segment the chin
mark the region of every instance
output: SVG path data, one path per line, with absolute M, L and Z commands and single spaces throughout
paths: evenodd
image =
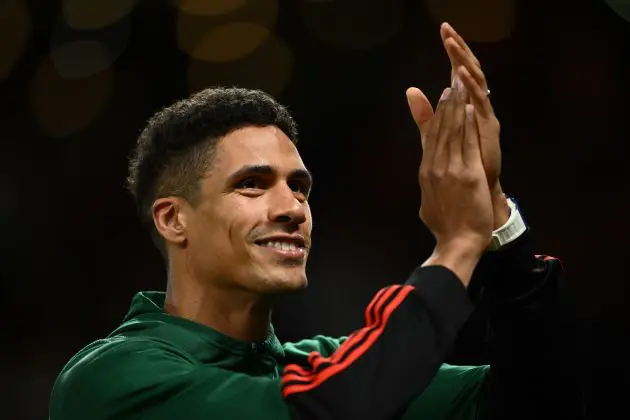
M 264 293 L 275 294 L 280 294 L 298 292 L 306 288 L 308 283 L 304 270 L 296 267 L 292 269 L 277 269 L 272 272 L 267 274 L 263 280 L 262 278 L 260 284 Z
M 308 282 L 306 278 L 304 278 L 297 281 L 293 282 L 289 284 L 287 288 L 287 292 L 295 292 L 300 291 L 306 289 Z
M 272 259 L 266 259 L 248 267 L 247 273 L 243 273 L 244 284 L 248 284 L 250 290 L 263 294 L 280 294 L 298 292 L 306 288 L 308 283 L 306 272 L 306 263 L 305 259 L 301 261 L 295 261 Z
M 306 288 L 308 283 L 305 275 L 291 278 L 280 278 L 272 279 L 270 286 L 277 293 L 288 293 L 297 292 L 302 290 Z

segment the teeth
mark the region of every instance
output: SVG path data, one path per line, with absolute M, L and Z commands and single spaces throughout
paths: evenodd
M 298 248 L 294 243 L 290 243 L 275 241 L 273 242 L 268 242 L 264 244 L 264 246 L 273 247 L 279 249 L 288 251 L 289 250 L 295 250 Z

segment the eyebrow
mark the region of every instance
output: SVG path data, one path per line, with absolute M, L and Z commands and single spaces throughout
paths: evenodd
M 273 174 L 276 172 L 271 166 L 267 165 L 247 165 L 242 167 L 230 175 L 227 179 L 232 182 L 248 175 L 268 175 Z M 296 179 L 306 179 L 311 185 L 313 181 L 313 177 L 311 172 L 305 169 L 295 169 L 289 173 L 288 178 Z

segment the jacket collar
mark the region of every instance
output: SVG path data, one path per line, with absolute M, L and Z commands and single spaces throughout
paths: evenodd
M 111 335 L 129 333 L 139 329 L 145 330 L 151 325 L 155 327 L 169 325 L 178 327 L 189 333 L 190 342 L 184 344 L 191 346 L 195 342 L 201 342 L 237 356 L 271 356 L 278 361 L 284 357 L 284 352 L 281 344 L 275 334 L 273 327 L 270 323 L 267 336 L 264 340 L 255 342 L 244 341 L 235 339 L 206 326 L 190 320 L 168 314 L 163 310 L 166 297 L 165 292 L 149 291 L 144 291 L 136 294 L 132 299 L 131 306 L 120 327 L 115 330 Z

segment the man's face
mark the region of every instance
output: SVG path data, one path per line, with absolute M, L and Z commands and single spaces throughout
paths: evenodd
M 218 144 L 211 171 L 202 181 L 200 203 L 193 209 L 189 207 L 187 249 L 198 278 L 215 282 L 219 285 L 238 288 L 260 294 L 271 294 L 299 290 L 307 285 L 305 268 L 310 246 L 312 222 L 308 199 L 312 181 L 295 146 L 279 128 L 273 126 L 257 127 L 250 126 L 235 131 L 224 137 Z

